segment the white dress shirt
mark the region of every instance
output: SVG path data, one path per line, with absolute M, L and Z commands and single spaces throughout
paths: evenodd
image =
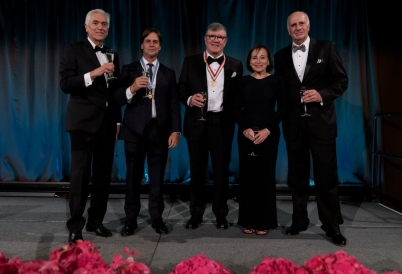
M 301 44 L 305 44 L 304 45 L 306 49 L 305 52 L 299 50 L 295 52 L 292 51 L 292 57 L 294 66 L 298 76 L 300 80 L 300 82 L 302 82 L 306 66 L 308 55 L 310 41 L 310 37 L 308 36 L 306 40 Z M 294 43 L 293 41 L 293 45 L 297 45 Z M 302 45 L 298 45 L 296 46 L 300 46 Z

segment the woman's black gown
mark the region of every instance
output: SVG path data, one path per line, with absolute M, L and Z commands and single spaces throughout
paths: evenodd
M 274 75 L 270 75 L 262 79 L 257 79 L 251 76 L 243 76 L 239 81 L 239 91 L 236 101 L 236 117 L 238 128 L 239 166 L 240 192 L 238 197 L 239 207 L 238 225 L 247 228 L 259 230 L 267 230 L 276 228 L 278 225 L 277 220 L 276 197 L 276 183 L 275 172 L 280 133 L 279 124 L 282 118 L 284 107 L 284 86 L 282 78 Z M 252 141 L 243 136 L 243 130 L 257 126 L 260 130 L 266 128 L 272 133 L 267 138 L 262 144 L 254 145 Z M 254 146 L 255 156 L 249 156 Z

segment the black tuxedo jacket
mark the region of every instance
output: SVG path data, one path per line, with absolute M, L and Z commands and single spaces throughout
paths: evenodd
M 334 43 L 330 41 L 320 41 L 311 38 L 305 72 L 302 83 L 300 82 L 293 64 L 291 44 L 280 50 L 274 55 L 275 66 L 275 74 L 283 77 L 285 83 L 286 101 L 285 114 L 282 122 L 282 126 L 285 140 L 290 141 L 294 140 L 298 134 L 300 119 L 306 119 L 301 116 L 303 110 L 300 97 L 300 87 L 304 85 L 308 89 L 316 89 L 320 94 L 323 101 L 323 106 L 319 103 L 308 103 L 307 108 L 311 116 L 307 118 L 307 125 L 313 137 L 322 140 L 336 139 L 337 131 L 335 107 L 333 101 L 344 93 L 348 86 L 348 78 L 340 57 Z
M 83 41 L 67 44 L 61 62 L 59 74 L 61 75 L 60 85 L 63 92 L 70 95 L 67 111 L 66 120 L 66 131 L 80 130 L 85 132 L 94 133 L 98 131 L 101 125 L 105 115 L 113 115 L 116 123 L 121 122 L 121 109 L 113 100 L 115 88 L 115 83 L 111 82 L 108 88 L 105 77 L 101 76 L 95 78 L 91 86 L 86 87 L 83 75 L 101 66 L 93 48 L 87 38 Z M 119 77 L 120 73 L 119 56 L 115 53 L 114 61 L 115 69 L 114 76 Z
M 199 139 L 201 135 L 205 122 L 197 120 L 201 117 L 201 110 L 197 107 L 188 107 L 187 102 L 188 98 L 193 95 L 202 91 L 207 92 L 207 76 L 206 65 L 203 58 L 203 54 L 199 54 L 187 57 L 184 60 L 179 81 L 179 92 L 180 100 L 185 107 L 185 111 L 183 133 L 184 137 L 195 141 Z M 224 75 L 223 108 L 222 114 L 223 120 L 223 129 L 224 138 L 226 134 L 232 139 L 235 126 L 235 114 L 234 106 L 237 89 L 237 82 L 243 73 L 243 67 L 240 61 L 226 55 L 226 59 L 223 71 Z
M 115 101 L 121 106 L 126 105 L 123 122 L 119 138 L 126 141 L 136 142 L 143 133 L 146 123 L 146 118 L 149 104 L 151 100 L 147 98 L 142 98 L 146 92 L 145 88 L 138 90 L 129 103 L 127 102 L 126 89 L 131 86 L 135 79 L 142 75 L 142 67 L 140 61 L 137 61 L 122 67 L 122 75 L 115 96 Z M 154 95 L 157 119 L 157 125 L 159 137 L 159 142 L 160 140 L 164 145 L 172 132 L 181 132 L 181 126 L 180 103 L 178 97 L 175 72 L 169 68 L 160 63 L 156 77 L 156 83 Z

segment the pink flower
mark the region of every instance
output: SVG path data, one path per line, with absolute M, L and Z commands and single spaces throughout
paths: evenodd
M 139 256 L 139 254 L 135 250 L 131 251 L 126 247 L 123 251 L 127 254 L 131 255 L 127 258 L 128 259 L 123 260 L 123 256 L 119 254 L 115 254 L 113 257 L 113 261 L 110 265 L 110 269 L 111 269 L 116 272 L 113 273 L 130 274 L 146 274 L 150 273 L 150 271 L 149 267 L 142 263 L 138 262 L 134 260 L 133 256 Z
M 254 267 L 254 268 L 251 272 L 251 274 L 274 274 L 281 273 L 285 274 L 289 273 L 294 274 L 308 274 L 308 272 L 302 267 L 296 265 L 292 262 L 288 260 L 281 258 L 276 259 L 272 258 L 264 258 L 262 262 L 258 265 Z
M 376 274 L 376 272 L 368 269 L 359 263 L 355 257 L 349 255 L 345 252 L 342 249 L 333 254 L 317 255 L 305 263 L 305 267 L 310 273 L 315 274 L 334 273 L 357 274 Z
M 174 269 L 169 274 L 207 274 L 211 273 L 216 274 L 231 274 L 232 272 L 224 268 L 223 265 L 218 262 L 209 259 L 202 254 L 201 255 L 197 255 L 190 258 L 191 259 L 181 261 L 180 263 L 176 265 Z
M 12 259 L 14 260 L 9 260 L 9 258 L 5 257 L 3 253 L 0 252 L 0 274 L 17 274 L 18 272 L 19 267 L 21 266 L 21 261 L 17 258 Z

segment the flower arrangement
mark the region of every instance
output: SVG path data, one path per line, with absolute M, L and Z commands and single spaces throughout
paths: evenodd
M 17 257 L 10 259 L 6 257 L 0 251 L 0 274 L 15 274 L 19 273 L 42 274 L 67 274 L 71 273 L 80 274 L 147 274 L 151 273 L 149 267 L 142 263 L 135 261 L 134 257 L 140 255 L 135 251 L 131 251 L 127 248 L 123 248 L 123 252 L 129 255 L 125 260 L 121 254 L 114 254 L 113 261 L 109 266 L 105 263 L 98 250 L 90 241 L 83 241 L 79 240 L 75 245 L 64 245 L 59 249 L 54 249 L 51 253 L 48 261 L 44 260 L 35 260 L 23 262 Z M 340 250 L 332 254 L 327 254 L 314 256 L 301 267 L 288 260 L 281 258 L 264 258 L 261 263 L 256 266 L 251 270 L 250 274 L 275 274 L 279 273 L 290 274 L 376 274 L 376 272 L 368 269 L 359 263 L 357 259 Z M 204 254 L 200 254 L 179 262 L 169 274 L 236 274 L 225 268 L 221 263 L 207 258 Z M 381 274 L 400 274 L 396 271 L 384 272 Z
M 276 259 L 270 258 L 265 258 L 259 265 L 255 266 L 251 273 L 252 274 L 271 274 L 275 273 L 298 274 L 360 274 L 376 274 L 376 272 L 368 269 L 359 263 L 355 257 L 349 255 L 341 249 L 332 254 L 319 255 L 315 256 L 305 263 L 304 266 L 296 266 L 293 262 L 280 258 Z M 384 272 L 381 274 L 399 274 L 396 270 L 391 272 Z
M 105 263 L 98 250 L 90 241 L 84 241 L 78 240 L 76 244 L 72 245 L 65 244 L 59 249 L 54 249 L 49 256 L 49 261 L 41 260 L 36 260 L 25 262 L 21 262 L 17 257 L 11 260 L 6 257 L 0 251 L 0 274 L 34 273 L 53 274 L 67 274 L 71 273 L 88 274 L 107 274 L 111 273 L 128 274 L 146 274 L 150 273 L 149 267 L 144 264 L 134 260 L 132 256 L 138 256 L 139 254 L 126 248 L 123 251 L 130 256 L 124 260 L 122 255 L 118 254 L 114 255 L 113 263 L 109 266 Z
M 171 274 L 206 274 L 210 273 L 219 274 L 232 274 L 232 272 L 224 268 L 223 265 L 206 257 L 202 253 L 201 255 L 197 255 L 190 258 L 191 259 L 181 261 L 170 273 Z
M 272 258 L 264 258 L 262 262 L 258 265 L 254 267 L 250 274 L 267 274 L 282 273 L 303 274 L 309 274 L 304 268 L 296 265 L 292 262 L 288 260 L 281 258 L 276 259 Z

